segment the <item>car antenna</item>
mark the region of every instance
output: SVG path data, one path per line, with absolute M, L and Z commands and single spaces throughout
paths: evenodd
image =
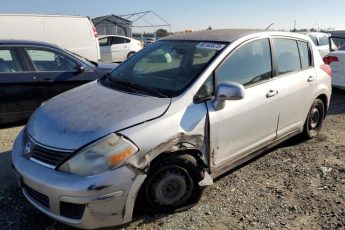
M 264 30 L 268 30 L 273 24 L 274 26 L 274 23 L 272 23 Z

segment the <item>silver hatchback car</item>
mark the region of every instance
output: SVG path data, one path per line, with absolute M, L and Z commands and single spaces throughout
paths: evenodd
M 240 30 L 213 30 L 171 36 L 156 42 L 139 52 L 123 63 L 111 73 L 98 80 L 61 94 L 43 104 L 32 116 L 26 127 L 18 136 L 13 146 L 12 157 L 14 169 L 24 195 L 36 208 L 57 221 L 80 228 L 95 228 L 118 225 L 130 222 L 135 204 L 155 212 L 169 212 L 189 208 L 198 201 L 203 187 L 212 184 L 215 178 L 253 157 L 295 135 L 300 134 L 311 139 L 318 134 L 327 111 L 331 95 L 331 71 L 329 66 L 324 64 L 312 41 L 307 36 L 294 33 Z

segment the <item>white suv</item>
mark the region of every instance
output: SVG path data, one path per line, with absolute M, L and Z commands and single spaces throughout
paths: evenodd
M 101 61 L 106 62 L 121 62 L 125 60 L 137 52 L 142 49 L 142 47 L 141 42 L 135 39 L 123 36 L 115 35 L 107 35 L 105 36 L 99 36 L 99 41 L 101 56 Z

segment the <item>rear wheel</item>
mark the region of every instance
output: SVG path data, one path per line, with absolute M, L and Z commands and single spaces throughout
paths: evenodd
M 128 52 L 127 58 L 129 58 L 135 54 L 135 52 L 130 52 L 129 54 Z
M 325 113 L 325 107 L 323 101 L 319 99 L 316 99 L 310 109 L 306 120 L 304 125 L 303 136 L 309 139 L 311 139 L 317 136 L 322 126 L 323 121 Z
M 143 196 L 146 211 L 149 206 L 149 211 L 154 212 L 170 212 L 181 211 L 191 207 L 200 199 L 202 191 L 198 183 L 202 178 L 202 170 L 198 167 L 196 159 L 192 156 L 185 154 L 181 154 L 176 156 L 172 155 L 161 159 L 157 162 L 153 163 L 150 168 L 147 179 L 144 184 L 141 192 Z

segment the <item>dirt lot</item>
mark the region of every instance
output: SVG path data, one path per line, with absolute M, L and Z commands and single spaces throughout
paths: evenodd
M 217 180 L 213 186 L 207 188 L 203 197 L 199 204 L 187 211 L 178 214 L 149 216 L 142 214 L 138 214 L 133 222 L 124 228 L 131 229 L 269 229 L 345 229 L 345 92 L 334 92 L 330 110 L 319 138 L 309 141 L 302 142 L 296 137 L 239 169 Z M 0 129 L 0 229 L 71 229 L 66 226 L 58 223 L 46 217 L 34 209 L 17 190 L 11 171 L 10 154 L 11 147 L 14 139 L 22 127 Z

